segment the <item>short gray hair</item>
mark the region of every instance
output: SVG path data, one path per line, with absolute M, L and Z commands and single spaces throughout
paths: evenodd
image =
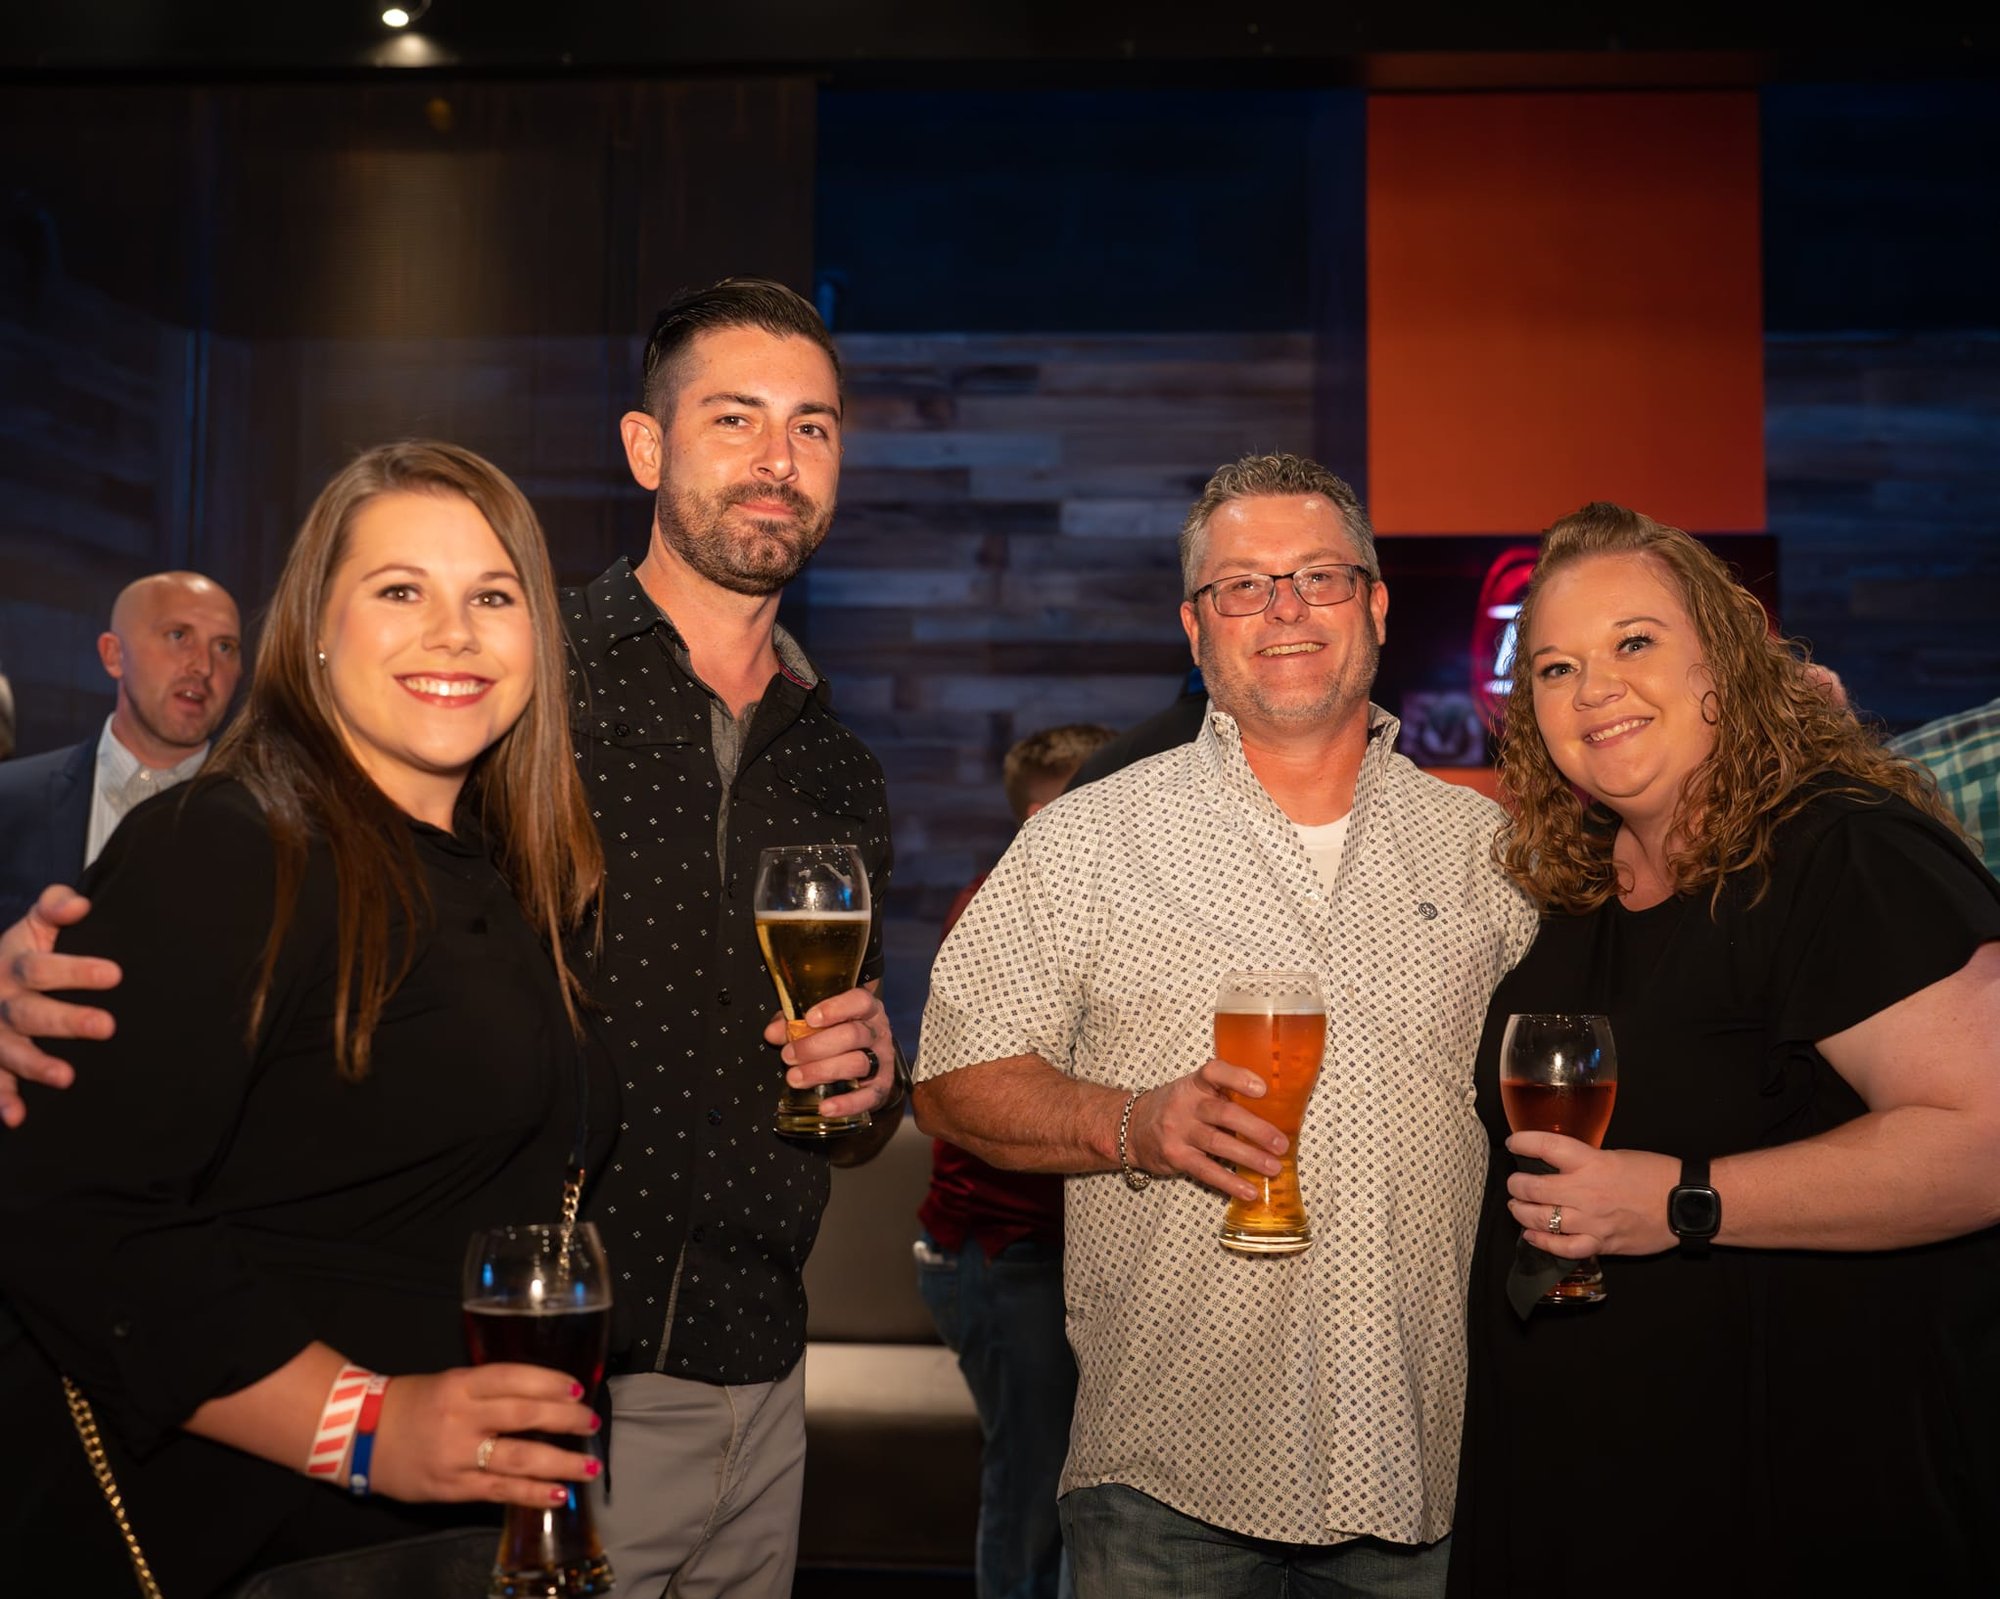
M 1373 529 L 1365 508 L 1351 486 L 1317 462 L 1301 456 L 1283 452 L 1247 455 L 1216 470 L 1187 515 L 1178 538 L 1185 597 L 1191 597 L 1205 559 L 1208 524 L 1215 512 L 1229 502 L 1251 498 L 1317 495 L 1330 501 L 1340 512 L 1346 530 L 1370 581 L 1380 581 Z

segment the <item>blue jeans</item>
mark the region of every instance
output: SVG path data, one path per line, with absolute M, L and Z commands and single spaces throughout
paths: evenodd
M 1067 1449 L 1077 1378 L 1065 1331 L 1060 1249 L 1031 1241 L 1013 1243 L 989 1261 L 975 1239 L 955 1252 L 943 1251 L 926 1232 L 917 1250 L 919 1287 L 944 1342 L 955 1351 L 979 1416 L 983 1438 L 981 1495 L 976 1562 L 978 1599 L 1070 1599 L 1057 1510 L 1057 1484 Z
M 1332 1545 L 1286 1543 L 1240 1535 L 1194 1519 L 1124 1485 L 1108 1484 L 1074 1490 L 1061 1499 L 1061 1519 L 1079 1599 L 1439 1599 L 1444 1590 L 1450 1538 L 1425 1546 L 1404 1546 L 1366 1537 Z

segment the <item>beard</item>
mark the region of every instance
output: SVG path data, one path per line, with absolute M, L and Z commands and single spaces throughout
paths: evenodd
M 1302 687 L 1281 695 L 1256 679 L 1251 669 L 1233 660 L 1225 661 L 1218 641 L 1206 626 L 1199 629 L 1196 657 L 1213 703 L 1240 723 L 1247 718 L 1273 725 L 1305 726 L 1342 719 L 1367 703 L 1378 670 L 1381 644 L 1372 626 L 1363 626 L 1358 646 L 1339 673 L 1314 688 Z
M 663 479 L 656 498 L 656 518 L 662 541 L 700 576 L 732 592 L 761 597 L 779 592 L 796 577 L 826 537 L 833 512 L 831 501 L 824 508 L 788 484 L 738 484 L 707 499 L 694 492 L 678 493 Z M 791 520 L 758 518 L 733 528 L 726 514 L 731 507 L 752 500 L 780 501 L 794 514 Z

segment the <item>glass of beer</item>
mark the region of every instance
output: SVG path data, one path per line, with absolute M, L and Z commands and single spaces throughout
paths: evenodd
M 1283 1132 L 1288 1140 L 1277 1176 L 1239 1166 L 1238 1173 L 1261 1190 L 1254 1200 L 1233 1199 L 1226 1210 L 1220 1237 L 1225 1247 L 1248 1254 L 1290 1254 L 1310 1247 L 1311 1233 L 1299 1185 L 1296 1159 L 1298 1138 L 1306 1105 L 1320 1070 L 1327 1022 L 1319 977 L 1309 971 L 1251 970 L 1227 973 L 1217 994 L 1214 1025 L 1214 1053 L 1223 1062 L 1255 1072 L 1267 1085 L 1263 1098 L 1230 1097 Z
M 603 1379 L 610 1331 L 611 1290 L 605 1254 L 593 1224 L 501 1226 L 472 1236 L 463 1273 L 463 1318 L 472 1363 L 518 1362 L 563 1371 L 581 1385 L 588 1403 Z M 615 1579 L 596 1532 L 583 1484 L 570 1483 L 564 1504 L 507 1507 L 499 1549 L 487 1592 L 490 1599 L 610 1595 Z M 523 1434 L 571 1451 L 584 1447 L 576 1438 L 541 1434 Z
M 1615 1049 L 1608 1017 L 1584 1013 L 1518 1013 L 1509 1016 L 1500 1051 L 1500 1096 L 1512 1131 L 1541 1131 L 1563 1134 L 1599 1148 L 1607 1130 L 1616 1096 L 1617 1066 Z M 1607 1297 L 1601 1265 L 1595 1256 L 1583 1258 L 1539 1303 L 1564 1305 L 1598 1303 Z M 1544 1162 L 1523 1160 L 1522 1168 L 1546 1174 L 1554 1170 Z
M 856 987 L 871 931 L 871 900 L 866 872 L 857 847 L 844 844 L 770 846 L 761 850 L 753 900 L 757 936 L 793 1040 L 816 1031 L 803 1018 L 815 1005 Z M 853 1090 L 853 1082 L 832 1082 L 801 1089 L 783 1088 L 774 1123 L 781 1136 L 820 1140 L 869 1127 L 867 1111 L 829 1118 L 820 1111 L 823 1099 Z

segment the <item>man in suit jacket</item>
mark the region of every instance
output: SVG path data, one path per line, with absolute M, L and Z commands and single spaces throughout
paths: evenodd
M 236 604 L 222 587 L 195 572 L 162 572 L 139 579 L 120 593 L 108 629 L 98 640 L 100 659 L 117 686 L 117 702 L 100 735 L 73 746 L 0 766 L 0 926 L 10 923 L 27 910 L 45 884 L 75 883 L 128 809 L 194 774 L 207 754 L 211 735 L 225 713 L 241 673 L 240 623 Z

